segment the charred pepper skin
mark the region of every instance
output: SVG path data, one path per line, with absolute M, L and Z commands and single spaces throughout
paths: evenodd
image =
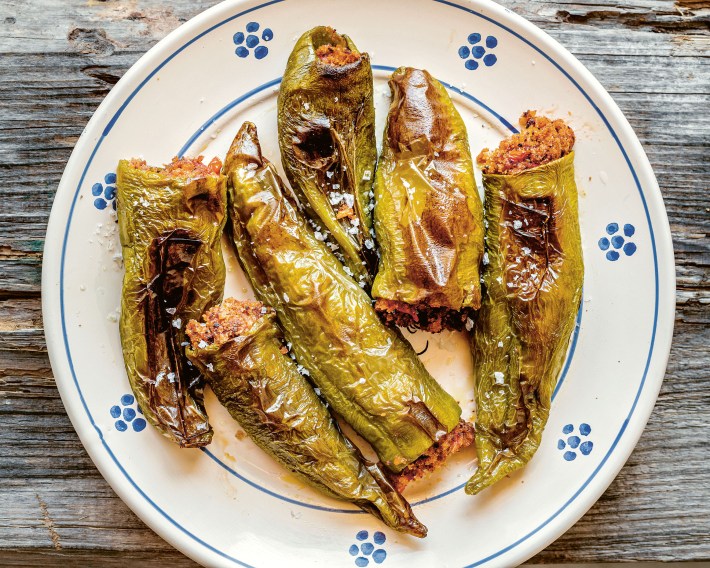
M 394 72 L 389 83 L 392 96 L 374 188 L 375 197 L 374 222 L 381 253 L 378 272 L 372 290 L 373 298 L 406 304 L 420 313 L 418 317 L 397 321 L 401 325 L 411 325 L 437 332 L 446 327 L 463 328 L 468 316 L 480 307 L 481 297 L 479 268 L 483 252 L 483 211 L 473 172 L 473 164 L 465 125 L 444 87 L 425 70 L 402 67 Z
M 383 325 L 372 307 L 370 298 L 352 279 L 324 243 L 315 238 L 302 215 L 287 196 L 273 165 L 262 157 L 255 126 L 245 122 L 232 145 L 224 164 L 228 179 L 230 227 L 241 264 L 249 277 L 259 299 L 274 308 L 293 351 L 333 409 L 371 444 L 384 464 L 392 471 L 398 471 L 421 455 L 438 439 L 458 424 L 461 410 L 456 402 L 428 373 L 411 347 L 398 332 Z
M 475 379 L 476 421 L 476 443 L 479 465 L 466 487 L 467 494 L 476 494 L 527 463 L 538 448 L 549 414 L 552 394 L 565 358 L 581 300 L 584 272 L 572 152 L 559 159 L 514 175 L 484 174 L 487 230 L 486 243 L 489 264 L 484 267 L 484 292 L 482 306 L 476 321 L 472 341 Z
M 121 302 L 120 333 L 125 365 L 130 384 L 139 406 L 148 421 L 164 435 L 182 447 L 200 447 L 210 443 L 213 434 L 202 401 L 202 377 L 184 356 L 185 334 L 183 328 L 189 319 L 199 317 L 205 309 L 221 300 L 225 281 L 225 270 L 220 241 L 226 218 L 226 179 L 218 174 L 175 177 L 154 168 L 140 168 L 132 161 L 120 160 L 117 170 L 117 214 L 125 270 Z
M 371 194 L 377 157 L 372 72 L 368 53 L 359 52 L 350 38 L 324 26 L 319 26 L 303 34 L 290 55 L 278 95 L 278 135 L 282 161 L 287 178 L 305 212 L 333 244 L 337 244 L 344 260 L 356 279 L 369 288 L 377 261 L 372 229 Z M 350 57 L 339 64 L 324 60 L 316 53 L 319 48 L 330 45 L 347 51 Z M 353 214 L 341 216 L 349 207 Z
M 281 332 L 276 325 L 273 311 L 269 310 L 247 332 L 220 345 L 213 343 L 201 348 L 197 346 L 188 347 L 187 355 L 202 372 L 218 399 L 258 446 L 304 482 L 332 497 L 350 502 L 381 519 L 388 527 L 419 537 L 426 537 L 427 529 L 415 517 L 408 503 L 397 491 L 379 464 L 365 461 L 359 451 L 341 432 L 322 400 L 317 396 L 309 382 L 299 373 L 296 362 L 282 352 L 283 343 Z

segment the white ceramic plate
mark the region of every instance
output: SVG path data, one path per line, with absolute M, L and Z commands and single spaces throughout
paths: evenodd
M 204 565 L 242 566 L 510 566 L 524 561 L 566 531 L 606 489 L 632 451 L 652 410 L 663 377 L 671 341 L 674 307 L 674 265 L 669 227 L 658 186 L 638 140 L 615 104 L 591 74 L 559 44 L 525 20 L 491 2 L 428 0 L 381 1 L 248 0 L 221 3 L 182 26 L 143 56 L 114 88 L 92 118 L 72 154 L 57 193 L 48 228 L 43 271 L 43 313 L 52 365 L 64 404 L 87 451 L 116 492 L 151 528 L 180 550 Z M 467 124 L 473 154 L 509 134 L 523 110 L 531 108 L 568 119 L 577 132 L 576 167 L 586 271 L 583 306 L 541 447 L 527 468 L 476 497 L 466 496 L 461 487 L 475 467 L 475 452 L 463 452 L 432 479 L 406 492 L 419 518 L 430 528 L 424 541 L 393 533 L 368 514 L 302 487 L 240 434 L 238 426 L 210 395 L 207 408 L 215 430 L 214 442 L 205 450 L 181 450 L 148 427 L 137 410 L 124 371 L 117 324 L 122 272 L 113 204 L 116 163 L 120 157 L 142 156 L 150 163 L 167 163 L 175 154 L 223 156 L 240 123 L 247 119 L 257 123 L 266 156 L 278 164 L 275 109 L 278 85 L 290 50 L 302 31 L 326 23 L 351 36 L 361 50 L 370 52 L 375 74 L 378 121 L 381 127 L 388 103 L 387 76 L 400 64 L 426 68 L 447 86 Z M 423 362 L 472 415 L 472 377 L 465 336 L 452 333 L 430 336 L 420 333 L 410 338 L 416 348 L 431 340 Z M 248 297 L 246 280 L 231 257 L 226 294 Z

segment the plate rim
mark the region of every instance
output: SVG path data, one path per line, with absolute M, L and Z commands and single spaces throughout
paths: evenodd
M 653 243 L 656 280 L 655 347 L 649 351 L 646 369 L 630 414 L 608 454 L 588 480 L 557 513 L 530 533 L 492 556 L 480 560 L 469 566 L 476 566 L 497 558 L 514 563 L 522 562 L 555 540 L 576 522 L 598 499 L 615 478 L 635 447 L 653 408 L 665 374 L 673 332 L 675 305 L 675 269 L 670 229 L 661 193 L 646 154 L 627 120 L 611 97 L 587 68 L 551 36 L 521 16 L 489 0 L 473 0 L 465 6 L 449 0 L 431 0 L 481 17 L 513 34 L 546 57 L 577 86 L 613 134 L 614 130 L 605 115 L 617 125 L 617 142 L 640 188 Z M 151 77 L 181 51 L 214 29 L 256 10 L 287 1 L 225 0 L 195 16 L 165 37 L 138 59 L 118 82 L 98 107 L 87 124 L 72 152 L 57 190 L 48 222 L 43 258 L 41 295 L 45 334 L 51 364 L 59 392 L 72 424 L 95 465 L 120 498 L 153 530 L 173 546 L 198 562 L 212 563 L 215 554 L 244 566 L 249 565 L 221 552 L 175 522 L 135 484 L 117 459 L 113 459 L 99 429 L 85 423 L 85 418 L 78 415 L 76 407 L 87 404 L 67 388 L 75 381 L 72 360 L 65 358 L 61 323 L 57 326 L 58 283 L 55 278 L 65 250 L 51 236 L 65 232 L 68 215 L 76 200 L 56 199 L 71 193 L 70 178 L 76 180 L 81 156 L 90 145 L 89 133 L 108 133 L 132 98 Z M 103 130 L 96 127 L 104 123 L 111 107 L 123 99 L 123 103 Z M 518 28 L 525 36 L 508 27 L 493 17 Z M 215 25 L 207 25 L 223 12 L 224 17 Z M 614 447 L 624 433 L 628 437 L 620 447 Z M 179 531 L 192 538 L 199 546 L 184 538 Z M 552 60 L 544 51 L 552 51 L 557 60 Z M 636 405 L 643 398 L 646 404 L 636 410 Z M 630 155 L 638 165 L 638 173 L 631 163 Z M 109 452 L 108 459 L 101 449 L 102 444 Z M 596 475 L 603 468 L 607 469 L 601 478 Z M 542 530 L 544 536 L 531 537 Z M 586 90 L 577 83 L 585 83 Z

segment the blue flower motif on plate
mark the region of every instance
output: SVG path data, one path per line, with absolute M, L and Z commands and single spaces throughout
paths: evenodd
M 637 250 L 637 246 L 631 239 L 635 233 L 635 227 L 631 224 L 627 223 L 622 226 L 615 222 L 610 222 L 605 229 L 605 235 L 600 238 L 597 244 L 600 250 L 604 251 L 607 259 L 613 262 L 619 260 L 622 251 L 625 256 L 632 256 Z
M 120 399 L 119 404 L 113 405 L 109 410 L 110 416 L 115 419 L 114 426 L 117 431 L 124 432 L 128 430 L 130 425 L 134 432 L 140 432 L 145 429 L 147 424 L 145 419 L 138 415 L 144 414 L 137 405 L 133 394 L 124 394 Z
M 358 568 L 362 568 L 370 565 L 371 560 L 375 564 L 381 564 L 387 558 L 387 553 L 383 546 L 386 541 L 386 535 L 380 531 L 375 531 L 371 536 L 368 530 L 360 530 L 355 537 L 356 542 L 349 547 L 348 552 L 354 559 L 354 563 Z
M 473 71 L 477 69 L 482 65 L 486 67 L 491 67 L 497 63 L 497 56 L 492 51 L 499 44 L 497 39 L 494 35 L 489 35 L 484 38 L 480 33 L 470 33 L 466 40 L 466 43 L 460 46 L 458 50 L 459 57 L 464 60 L 464 65 L 468 70 Z
M 233 36 L 233 43 L 237 46 L 234 53 L 241 58 L 247 58 L 251 53 L 258 60 L 265 58 L 269 52 L 268 48 L 264 43 L 271 41 L 275 35 L 270 28 L 262 28 L 258 22 L 250 22 L 246 24 L 245 31 L 236 32 Z
M 566 424 L 562 429 L 562 434 L 565 436 L 557 440 L 557 446 L 558 450 L 563 451 L 563 458 L 567 461 L 574 461 L 580 453 L 584 456 L 589 455 L 593 448 L 593 441 L 586 439 L 591 433 L 592 430 L 590 425 L 586 423 L 580 423 L 577 429 L 577 433 L 575 433 L 575 426 L 572 424 Z
M 116 208 L 116 174 L 112 172 L 106 174 L 101 182 L 94 183 L 91 188 L 91 192 L 94 199 L 93 204 L 96 209 L 101 210 L 107 209 L 110 206 L 114 211 Z

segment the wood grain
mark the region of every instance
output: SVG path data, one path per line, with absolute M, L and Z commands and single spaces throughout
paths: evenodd
M 47 356 L 41 321 L 40 290 L 41 254 L 54 192 L 71 150 L 92 113 L 119 78 L 149 47 L 183 22 L 216 2 L 205 0 L 64 0 L 0 1 L 0 355 L 0 566 L 119 566 L 133 561 L 142 566 L 195 566 L 151 531 L 113 493 L 91 462 L 75 434 L 58 395 Z M 569 532 L 534 558 L 532 563 L 710 559 L 710 474 L 707 429 L 710 425 L 710 310 L 710 162 L 707 158 L 710 133 L 710 4 L 704 0 L 648 0 L 540 1 L 504 0 L 503 4 L 552 34 L 591 70 L 624 111 L 646 150 L 661 187 L 673 233 L 677 268 L 678 303 L 674 342 L 667 375 L 654 412 L 635 452 L 602 498 Z

